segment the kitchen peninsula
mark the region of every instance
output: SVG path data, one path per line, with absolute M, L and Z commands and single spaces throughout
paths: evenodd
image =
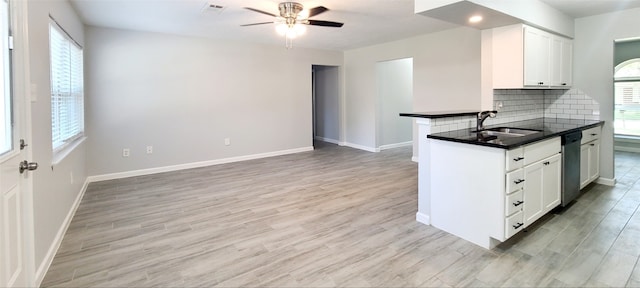
M 436 227 L 488 249 L 492 248 L 511 237 L 560 204 L 561 137 L 571 132 L 598 134 L 603 121 L 550 118 L 540 118 L 523 121 L 503 123 L 486 127 L 483 131 L 476 131 L 474 123 L 469 123 L 469 116 L 453 120 L 446 131 L 438 131 L 433 115 L 437 114 L 404 113 L 400 116 L 416 117 L 420 128 L 419 153 L 419 187 L 417 221 Z M 582 141 L 593 139 L 588 136 Z

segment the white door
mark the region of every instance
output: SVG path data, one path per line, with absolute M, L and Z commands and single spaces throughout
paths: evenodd
M 23 68 L 18 68 L 25 63 L 15 57 L 22 52 L 16 53 L 10 49 L 11 43 L 9 36 L 10 16 L 9 3 L 5 0 L 0 0 L 0 10 L 1 16 L 0 31 L 2 47 L 0 82 L 0 135 L 1 139 L 0 146 L 0 287 L 21 287 L 33 285 L 30 266 L 32 256 L 30 252 L 32 241 L 31 225 L 26 224 L 30 219 L 32 211 L 27 203 L 31 203 L 29 195 L 30 189 L 30 170 L 35 170 L 37 164 L 26 162 L 22 164 L 28 154 L 26 149 L 28 146 L 21 145 L 21 141 L 27 133 L 25 129 L 28 125 L 24 121 L 27 112 L 24 79 Z M 24 166 L 21 173 L 20 166 Z

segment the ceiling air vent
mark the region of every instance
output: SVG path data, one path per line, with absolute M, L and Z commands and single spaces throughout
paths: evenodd
M 224 6 L 211 2 L 206 1 L 202 9 L 202 13 L 207 13 L 220 14 L 225 8 Z

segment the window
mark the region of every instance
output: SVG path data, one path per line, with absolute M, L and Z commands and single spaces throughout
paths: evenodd
M 10 60 L 9 37 L 8 5 L 5 1 L 0 2 L 0 18 L 2 19 L 0 23 L 0 45 L 2 50 L 0 53 L 0 109 L 0 155 L 4 154 L 12 150 L 13 129 L 12 124 L 12 98 L 10 84 L 11 84 L 10 71 Z
M 59 151 L 69 144 L 83 136 L 84 128 L 84 109 L 83 100 L 84 96 L 83 85 L 83 55 L 82 48 L 63 30 L 55 22 L 50 24 L 50 57 L 51 91 L 52 139 L 53 151 Z
M 640 137 L 640 57 L 623 62 L 615 67 L 614 83 L 615 89 L 614 93 L 615 97 L 614 124 L 615 135 L 624 136 L 635 136 Z

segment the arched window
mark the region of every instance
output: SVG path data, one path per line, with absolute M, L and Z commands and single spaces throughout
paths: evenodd
M 614 81 L 615 91 L 615 108 L 614 119 L 615 135 L 637 136 L 640 137 L 640 58 L 634 58 L 621 63 L 615 67 Z

